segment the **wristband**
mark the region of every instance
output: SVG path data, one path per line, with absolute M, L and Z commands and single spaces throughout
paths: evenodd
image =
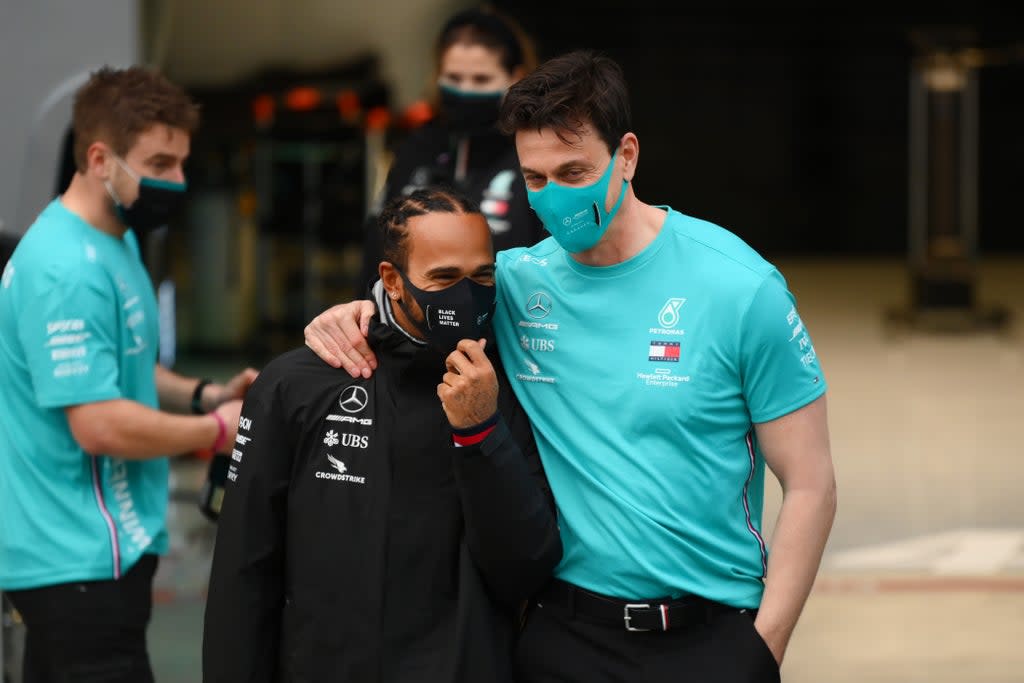
M 496 427 L 498 420 L 498 413 L 496 412 L 491 418 L 475 426 L 463 429 L 452 428 L 452 438 L 453 444 L 457 447 L 463 447 L 476 445 L 483 441 Z
M 227 428 L 226 424 L 222 417 L 216 412 L 212 412 L 208 414 L 216 420 L 218 427 L 218 434 L 211 448 L 211 450 L 215 453 L 219 452 L 222 447 L 226 444 Z
M 205 412 L 202 407 L 202 392 L 206 386 L 212 383 L 211 379 L 204 378 L 200 379 L 193 392 L 190 405 L 191 412 L 196 415 L 203 415 Z

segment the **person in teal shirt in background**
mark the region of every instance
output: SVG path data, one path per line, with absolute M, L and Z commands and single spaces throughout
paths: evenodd
M 517 650 L 518 678 L 528 682 L 569 681 L 777 681 L 784 653 L 816 575 L 835 512 L 835 483 L 827 428 L 826 383 L 809 334 L 781 273 L 734 234 L 712 223 L 639 201 L 632 188 L 639 157 L 624 75 L 616 63 L 591 51 L 576 51 L 551 60 L 510 88 L 502 107 L 501 127 L 514 138 L 530 204 L 552 236 L 532 247 L 498 253 L 495 331 L 505 371 L 532 424 L 557 507 L 564 553 L 553 580 L 532 604 Z M 372 370 L 372 356 L 359 335 L 373 307 L 351 304 L 322 313 L 307 329 L 307 343 L 325 359 L 358 375 Z M 783 500 L 769 552 L 761 527 L 766 464 L 782 484 Z
M 242 398 L 257 372 L 246 368 L 225 385 L 183 377 L 157 365 L 158 314 L 154 288 L 140 257 L 138 233 L 164 225 L 185 195 L 184 165 L 199 112 L 184 91 L 153 71 L 136 67 L 97 70 L 76 94 L 73 109 L 76 172 L 65 193 L 51 202 L 26 232 L 0 277 L 0 550 L 0 586 L 26 623 L 24 683 L 76 680 L 141 683 L 152 680 L 145 640 L 157 557 L 167 551 L 168 458 L 206 448 L 230 452 L 237 428 Z

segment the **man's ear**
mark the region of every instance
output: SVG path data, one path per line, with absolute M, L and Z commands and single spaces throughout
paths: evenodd
M 404 289 L 401 276 L 397 268 L 391 263 L 387 261 L 381 261 L 378 267 L 380 278 L 384 287 L 386 296 L 391 299 L 396 301 L 401 299 L 404 293 Z
M 112 160 L 110 149 L 104 142 L 96 141 L 89 145 L 86 151 L 86 170 L 87 174 L 97 177 L 101 180 L 109 180 L 111 173 L 110 165 Z
M 631 181 L 634 175 L 636 170 L 639 152 L 639 145 L 637 136 L 631 132 L 625 135 L 622 140 L 620 146 L 621 149 L 620 154 L 623 160 L 624 165 L 623 178 L 627 181 Z

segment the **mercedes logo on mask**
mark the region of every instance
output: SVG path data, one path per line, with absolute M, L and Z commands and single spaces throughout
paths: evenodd
M 526 312 L 531 318 L 540 319 L 547 317 L 550 313 L 552 308 L 552 300 L 548 295 L 542 292 L 537 292 L 530 296 L 526 305 Z
M 361 411 L 366 407 L 368 400 L 368 395 L 365 389 L 360 386 L 354 385 L 345 389 L 342 393 L 339 399 L 339 405 L 346 413 L 357 413 Z

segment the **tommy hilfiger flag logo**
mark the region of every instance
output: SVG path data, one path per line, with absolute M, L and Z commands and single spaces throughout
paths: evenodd
M 664 341 L 651 341 L 649 348 L 649 361 L 675 362 L 679 362 L 680 356 L 680 342 Z

